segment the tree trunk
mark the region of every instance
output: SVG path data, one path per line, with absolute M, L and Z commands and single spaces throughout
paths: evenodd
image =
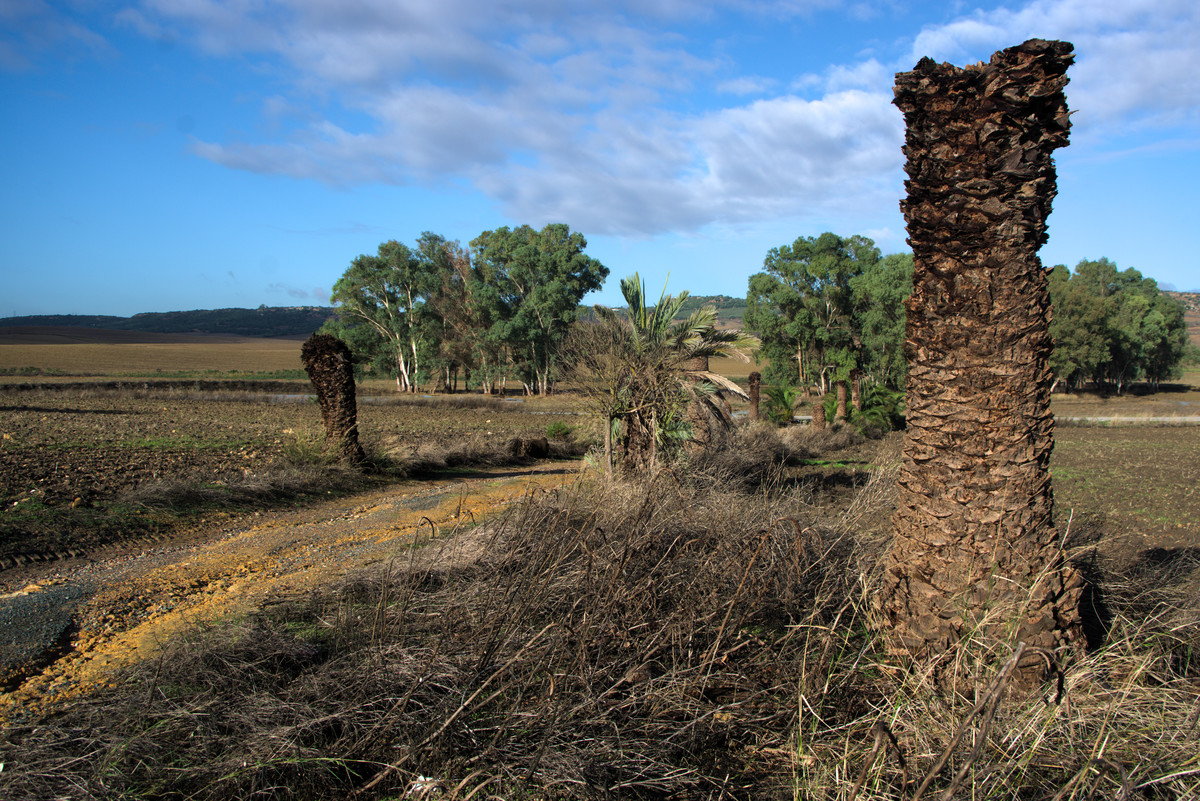
M 607 476 L 611 475 L 613 462 L 612 435 L 612 429 L 614 418 L 609 414 L 605 417 L 604 440 L 604 474 Z
M 653 473 L 656 462 L 656 420 L 650 411 L 635 411 L 625 416 L 623 468 L 627 475 L 649 475 Z
M 749 385 L 750 405 L 749 416 L 750 420 L 755 421 L 760 420 L 760 412 L 759 408 L 761 392 L 761 372 L 755 371 L 750 373 L 749 378 Z
M 862 370 L 857 369 L 851 372 L 851 405 L 856 412 L 862 412 L 861 386 Z
M 1051 651 L 1073 651 L 1083 644 L 1078 605 L 1083 587 L 1077 573 L 1064 564 L 1053 522 L 1049 458 L 1053 446 L 1048 281 L 1036 252 L 1045 239 L 1045 220 L 1057 187 L 1051 152 L 1067 143 L 1069 123 L 1063 88 L 1073 55 L 1068 43 L 1032 40 L 963 70 L 923 58 L 912 72 L 898 74 L 895 103 L 906 115 L 907 199 L 902 204 L 915 261 L 914 292 L 907 302 L 908 414 L 893 542 L 880 599 L 892 646 L 933 665 L 942 686 L 953 686 L 968 660 L 955 647 L 964 638 L 1015 641 Z M 1040 658 L 1033 652 L 1029 664 L 1022 663 L 1018 687 L 1039 679 Z
M 822 431 L 826 429 L 826 420 L 824 404 L 824 396 L 822 395 L 817 397 L 813 404 L 812 413 L 812 428 L 818 431 Z
M 834 418 L 834 422 L 845 421 L 848 419 L 848 401 L 847 384 L 845 380 L 838 380 L 836 383 L 836 404 Z
M 802 389 L 805 398 L 811 397 L 811 392 L 810 387 L 805 378 L 804 359 L 804 352 L 802 346 L 797 346 L 797 356 L 799 380 L 799 385 Z
M 325 428 L 327 445 L 336 449 L 340 458 L 356 463 L 365 462 L 365 455 L 359 443 L 356 416 L 356 390 L 350 351 L 344 342 L 328 334 L 313 334 L 302 346 L 301 358 L 307 373 L 315 389 Z

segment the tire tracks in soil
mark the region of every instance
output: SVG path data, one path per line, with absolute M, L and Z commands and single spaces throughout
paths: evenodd
M 498 469 L 466 478 L 408 482 L 295 510 L 235 521 L 178 544 L 126 552 L 78 565 L 74 559 L 55 574 L 42 564 L 41 576 L 18 591 L 0 596 L 0 632 L 0 673 L 6 673 L 7 691 L 0 693 L 0 722 L 29 719 L 90 691 L 113 683 L 119 669 L 158 656 L 171 638 L 199 625 L 249 614 L 265 603 L 333 584 L 355 570 L 402 555 L 418 540 L 444 535 L 497 514 L 514 501 L 538 491 L 549 491 L 576 481 L 577 463 L 546 463 L 530 467 Z

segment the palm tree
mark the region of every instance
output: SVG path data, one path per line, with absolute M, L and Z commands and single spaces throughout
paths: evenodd
M 1077 574 L 1063 560 L 1053 522 L 1049 459 L 1053 443 L 1053 417 L 1049 407 L 1049 299 L 1046 275 L 1038 256 L 1056 180 L 1051 151 L 1067 143 L 1068 118 L 1063 88 L 1072 58 L 1070 44 L 1035 40 L 996 54 L 989 63 L 960 69 L 924 58 L 913 72 L 898 75 L 896 101 L 907 121 L 908 196 L 903 205 L 915 260 L 914 291 L 907 303 L 908 415 L 893 543 L 880 600 L 891 641 L 917 659 L 932 662 L 943 681 L 961 679 L 955 645 L 969 638 L 1025 643 L 1044 652 L 1076 649 L 1082 641 L 1078 606 L 1081 588 Z M 1022 669 L 1027 682 L 1037 677 Z
M 700 308 L 682 320 L 676 320 L 689 294 L 669 296 L 664 289 L 656 305 L 647 305 L 644 284 L 637 273 L 620 282 L 627 307 L 622 314 L 597 305 L 598 322 L 583 335 L 586 343 L 573 348 L 578 362 L 601 384 L 601 404 L 607 421 L 606 438 L 609 453 L 614 429 L 621 442 L 623 468 L 632 473 L 651 472 L 658 466 L 660 451 L 693 439 L 701 425 L 710 433 L 701 440 L 711 439 L 712 427 L 729 426 L 729 417 L 721 397 L 727 393 L 748 399 L 744 391 L 732 381 L 708 369 L 708 358 L 731 357 L 749 361 L 748 352 L 759 344 L 757 339 L 738 330 L 718 330 L 715 308 Z

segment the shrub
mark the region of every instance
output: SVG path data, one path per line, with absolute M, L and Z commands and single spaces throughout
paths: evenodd
M 562 440 L 567 440 L 573 437 L 574 431 L 574 427 L 562 421 L 555 421 L 546 427 L 545 433 L 549 439 Z
M 796 405 L 800 399 L 801 392 L 799 388 L 785 384 L 773 384 L 768 386 L 761 407 L 762 414 L 768 419 L 778 425 L 786 425 L 791 423 Z

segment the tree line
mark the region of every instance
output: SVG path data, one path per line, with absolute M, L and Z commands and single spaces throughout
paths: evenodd
M 1146 381 L 1155 392 L 1162 381 L 1180 377 L 1183 363 L 1197 360 L 1197 349 L 1188 342 L 1184 304 L 1159 290 L 1156 281 L 1131 268 L 1121 270 L 1107 258 L 1080 261 L 1073 271 L 1060 264 L 1050 273 L 1050 291 L 1054 314 L 1050 328 L 1055 344 L 1050 363 L 1057 382 L 1074 391 L 1088 381 L 1102 391 L 1121 393 L 1134 381 Z
M 538 230 L 525 226 L 484 231 L 466 247 L 427 231 L 410 247 L 393 239 L 380 245 L 376 254 L 358 256 L 333 288 L 336 316 L 321 329 L 346 341 L 364 370 L 395 378 L 399 391 L 415 391 L 420 387 L 454 390 L 462 383 L 485 392 L 501 390 L 512 380 L 529 393 L 545 394 L 558 376 L 569 331 L 577 323 L 597 324 L 596 314 L 580 310 L 583 296 L 601 287 L 610 270 L 585 252 L 587 238 L 560 223 Z M 829 232 L 771 249 L 764 259 L 763 270 L 750 277 L 746 299 L 721 298 L 727 308 L 745 309 L 744 325 L 760 342 L 757 353 L 767 383 L 777 388 L 815 389 L 821 396 L 846 381 L 895 396 L 904 389 L 907 365 L 904 353 L 905 301 L 912 291 L 912 253 L 883 254 L 871 239 L 858 235 L 843 237 Z M 1179 376 L 1182 365 L 1199 354 L 1188 342 L 1183 306 L 1134 269 L 1120 270 L 1108 259 L 1082 260 L 1073 271 L 1060 264 L 1049 273 L 1055 348 L 1050 362 L 1058 387 L 1075 390 L 1090 382 L 1102 391 L 1123 392 L 1134 381 L 1147 381 L 1155 390 L 1160 382 Z M 683 293 L 681 316 L 699 310 L 696 300 Z
M 822 394 L 837 382 L 859 378 L 891 390 L 903 389 L 907 366 L 904 355 L 905 299 L 912 293 L 912 254 L 883 255 L 870 239 L 862 236 L 841 237 L 827 232 L 818 237 L 804 237 L 767 253 L 763 270 L 749 278 L 745 323 L 763 341 L 761 354 L 770 362 L 763 377 L 778 384 L 815 388 Z M 1073 271 L 1059 264 L 1049 274 L 1054 348 L 1050 363 L 1058 387 L 1076 391 L 1089 382 L 1100 391 L 1121 393 L 1136 381 L 1146 381 L 1154 391 L 1162 381 L 1180 377 L 1183 364 L 1200 358 L 1196 348 L 1188 343 L 1183 303 L 1160 291 L 1156 282 L 1132 268 L 1122 270 L 1105 258 L 1080 261 Z
M 376 255 L 359 255 L 334 286 L 331 301 L 337 305 L 337 317 L 321 329 L 346 341 L 364 369 L 395 377 L 399 391 L 411 391 L 432 384 L 437 388 L 456 390 L 460 379 L 488 392 L 504 388 L 510 380 L 519 381 L 528 393 L 548 393 L 561 345 L 577 315 L 582 296 L 601 287 L 609 269 L 585 253 L 586 237 L 563 224 L 550 224 L 539 231 L 527 226 L 486 231 L 471 241 L 469 249 L 430 232 L 423 233 L 412 248 L 393 239 L 380 245 Z

